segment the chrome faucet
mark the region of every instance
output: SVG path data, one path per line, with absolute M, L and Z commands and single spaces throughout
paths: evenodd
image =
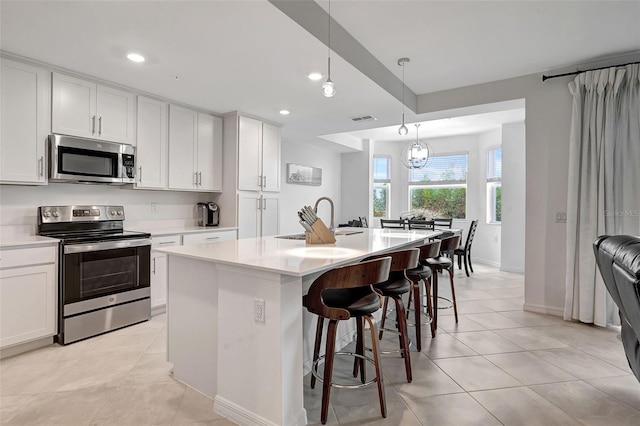
M 329 229 L 333 234 L 335 230 L 334 227 L 334 204 L 332 200 L 328 197 L 321 197 L 315 202 L 314 209 L 314 210 L 317 215 L 318 210 L 318 206 L 319 202 L 323 200 L 327 200 L 330 204 L 331 208 L 331 220 Z

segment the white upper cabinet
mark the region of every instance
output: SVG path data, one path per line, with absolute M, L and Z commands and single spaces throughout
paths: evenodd
M 263 122 L 262 141 L 262 172 L 263 180 L 262 191 L 275 192 L 280 192 L 281 166 L 280 162 L 281 154 L 281 143 L 280 128 Z
M 240 116 L 238 126 L 238 190 L 248 190 L 276 192 L 280 191 L 280 128 L 251 118 Z
M 1 91 L 0 138 L 0 182 L 5 183 L 40 184 L 46 184 L 46 144 L 50 126 L 50 73 L 44 69 L 2 58 L 0 72 Z
M 137 137 L 136 160 L 137 171 L 136 188 L 164 189 L 168 188 L 168 164 L 167 160 L 168 148 L 168 104 L 160 101 L 139 96 L 137 102 Z
M 169 187 L 173 189 L 207 191 L 222 191 L 222 119 L 171 104 L 169 123 Z
M 209 191 L 222 191 L 222 119 L 206 114 L 198 113 L 197 132 L 198 130 L 196 168 L 198 172 L 199 184 L 199 189 Z
M 52 132 L 56 133 L 88 138 L 93 138 L 136 145 L 136 126 L 135 95 L 131 93 L 62 74 L 53 73 L 52 110 Z

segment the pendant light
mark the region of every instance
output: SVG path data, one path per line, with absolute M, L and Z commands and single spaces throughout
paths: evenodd
M 336 91 L 334 83 L 331 79 L 331 59 L 330 61 L 331 45 L 331 1 L 329 0 L 328 11 L 329 18 L 328 23 L 328 68 L 327 79 L 322 85 L 322 92 L 325 97 L 332 97 L 335 95 Z
M 404 67 L 405 63 L 411 62 L 409 58 L 399 58 L 398 61 L 398 65 L 402 67 L 402 85 L 403 83 L 402 92 L 402 125 L 398 128 L 398 133 L 403 136 L 408 134 L 408 129 L 405 123 L 405 115 L 404 111 L 405 105 L 405 84 Z
M 418 135 L 420 124 L 415 124 L 416 130 L 416 137 L 415 141 L 410 141 L 403 147 L 401 155 L 402 162 L 404 166 L 410 169 L 420 169 L 425 167 L 428 163 L 431 151 L 431 150 L 425 139 L 420 139 Z

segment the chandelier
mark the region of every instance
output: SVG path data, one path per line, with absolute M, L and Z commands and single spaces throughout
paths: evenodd
M 404 166 L 410 169 L 420 169 L 425 167 L 429 161 L 431 149 L 425 140 L 419 138 L 419 130 L 420 124 L 415 124 L 416 130 L 416 136 L 415 140 L 406 143 L 403 147 L 401 155 L 402 162 Z

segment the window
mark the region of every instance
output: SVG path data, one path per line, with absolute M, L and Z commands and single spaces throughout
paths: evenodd
M 467 162 L 468 164 L 468 153 L 441 155 L 432 157 L 426 167 L 419 169 L 409 169 L 409 187 L 410 209 L 415 213 L 419 213 L 428 218 L 436 217 L 460 219 L 466 218 Z
M 487 223 L 501 223 L 501 192 L 502 156 L 501 147 L 487 151 L 487 158 L 486 176 L 487 186 Z
M 373 217 L 378 218 L 389 218 L 389 210 L 391 175 L 391 158 L 387 156 L 374 156 L 373 161 L 373 178 L 374 182 L 373 187 Z

